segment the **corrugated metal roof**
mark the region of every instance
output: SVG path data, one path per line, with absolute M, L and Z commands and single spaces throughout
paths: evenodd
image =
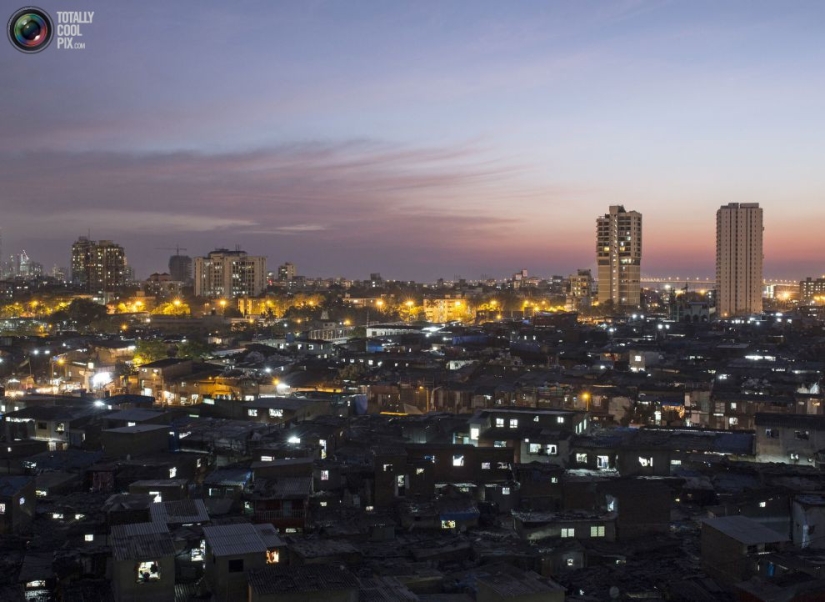
M 229 556 L 256 553 L 264 553 L 267 548 L 259 532 L 254 525 L 248 523 L 203 527 L 205 540 L 215 556 Z
M 322 565 L 290 566 L 270 565 L 263 568 L 250 570 L 247 574 L 249 585 L 260 595 L 291 592 L 309 592 L 338 591 L 348 589 L 357 590 L 359 586 L 356 577 L 348 571 L 334 566 Z
M 170 523 L 199 523 L 209 521 L 209 516 L 203 500 L 198 499 L 194 500 L 188 499 L 151 504 L 150 511 L 153 522 Z
M 115 560 L 157 560 L 166 556 L 174 556 L 175 552 L 174 544 L 169 533 L 154 533 L 150 534 L 135 535 L 125 539 L 118 539 L 111 542 L 112 555 Z

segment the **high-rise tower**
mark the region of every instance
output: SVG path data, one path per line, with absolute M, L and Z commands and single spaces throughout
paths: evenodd
M 640 272 L 642 241 L 642 215 L 635 211 L 626 211 L 623 206 L 610 206 L 609 213 L 597 219 L 598 300 L 601 305 L 611 301 L 614 307 L 638 307 L 641 301 Z
M 744 315 L 762 312 L 763 262 L 763 211 L 757 203 L 731 203 L 720 208 L 717 212 L 716 280 L 717 298 L 717 315 L 723 318 L 738 315 Z

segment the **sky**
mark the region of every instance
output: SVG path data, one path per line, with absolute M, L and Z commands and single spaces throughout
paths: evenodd
M 364 278 L 374 271 L 393 279 L 505 277 L 524 268 L 541 277 L 595 267 L 595 219 L 615 204 L 643 213 L 643 275 L 713 276 L 716 209 L 729 202 L 758 202 L 764 209 L 765 277 L 790 279 L 824 274 L 825 44 L 825 4 L 817 1 L 664 1 L 312 0 L 206 1 L 44 0 L 37 4 L 55 19 L 58 10 L 94 11 L 93 23 L 80 25 L 84 49 L 57 48 L 57 38 L 43 52 L 27 55 L 0 39 L 0 225 L 4 258 L 23 250 L 46 267 L 68 265 L 71 244 L 80 234 L 121 243 L 139 278 L 165 269 L 172 246 L 194 257 L 223 246 L 267 256 L 269 270 L 290 260 L 304 276 Z M 20 6 L 3 1 L 4 21 Z

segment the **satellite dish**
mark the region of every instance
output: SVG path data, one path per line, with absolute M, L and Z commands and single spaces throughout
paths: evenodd
M 609 594 L 611 599 L 616 600 L 618 600 L 620 596 L 620 592 L 619 588 L 615 586 L 611 586 L 609 590 Z

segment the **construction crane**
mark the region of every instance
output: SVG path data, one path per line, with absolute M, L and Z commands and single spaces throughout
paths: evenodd
M 180 256 L 180 250 L 188 250 L 187 248 L 176 245 L 176 247 L 172 248 L 166 248 L 160 247 L 162 248 L 155 248 L 158 250 L 174 250 L 176 251 L 176 255 Z

